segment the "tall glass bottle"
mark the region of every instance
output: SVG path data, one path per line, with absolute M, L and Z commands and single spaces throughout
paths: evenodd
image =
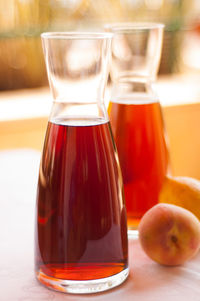
M 137 230 L 140 220 L 146 211 L 158 202 L 159 194 L 164 178 L 168 171 L 168 166 L 169 160 L 162 114 L 160 104 L 152 85 L 156 78 L 157 72 L 159 65 L 161 51 L 163 30 L 163 25 L 155 23 L 122 23 L 118 24 L 107 25 L 107 30 L 113 32 L 111 76 L 112 82 L 111 99 L 108 110 L 112 128 L 118 151 L 122 172 L 123 178 L 128 221 L 128 231 L 130 235 L 137 235 Z
M 46 286 L 63 292 L 76 293 L 92 293 L 109 289 L 118 285 L 125 280 L 128 275 L 126 208 L 124 203 L 122 177 L 108 117 L 104 104 L 104 92 L 107 79 L 109 53 L 112 35 L 108 33 L 43 33 L 42 37 L 46 63 L 50 86 L 54 100 L 48 124 L 39 174 L 37 197 L 37 209 L 35 243 L 35 263 L 37 279 Z

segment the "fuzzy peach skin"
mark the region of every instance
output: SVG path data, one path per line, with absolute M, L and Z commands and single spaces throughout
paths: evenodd
M 180 265 L 194 256 L 198 251 L 200 247 L 200 222 L 194 214 L 187 210 L 178 206 L 169 204 L 158 204 L 148 210 L 141 220 L 138 230 L 139 232 L 139 238 L 142 248 L 149 257 L 160 264 L 171 266 Z

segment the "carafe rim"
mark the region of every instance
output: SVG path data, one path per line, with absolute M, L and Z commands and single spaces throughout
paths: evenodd
M 71 31 L 59 31 L 57 32 L 44 32 L 41 34 L 41 38 L 50 39 L 78 39 L 76 40 L 84 39 L 89 39 L 87 40 L 95 39 L 93 40 L 100 39 L 111 39 L 113 36 L 113 34 L 108 32 L 93 32 Z

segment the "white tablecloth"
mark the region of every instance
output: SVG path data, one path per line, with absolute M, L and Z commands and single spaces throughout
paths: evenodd
M 138 240 L 129 241 L 129 257 L 130 275 L 127 281 L 120 286 L 107 292 L 90 295 L 72 295 L 54 292 L 40 285 L 35 279 L 34 274 L 33 253 L 35 200 L 40 154 L 32 150 L 15 150 L 0 152 L 0 300 L 4 301 L 61 300 L 72 301 L 87 300 L 89 299 L 101 301 L 119 301 L 117 300 L 132 301 L 200 301 L 200 254 L 190 261 L 179 267 L 166 267 L 158 265 L 145 255 L 140 246 Z

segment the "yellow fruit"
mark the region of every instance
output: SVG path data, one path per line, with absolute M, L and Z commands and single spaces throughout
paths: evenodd
M 173 204 L 184 208 L 190 211 L 194 214 L 200 219 L 200 181 L 196 179 L 187 177 L 171 177 L 167 176 L 165 180 L 162 189 L 160 193 L 159 200 L 160 203 L 164 203 Z

